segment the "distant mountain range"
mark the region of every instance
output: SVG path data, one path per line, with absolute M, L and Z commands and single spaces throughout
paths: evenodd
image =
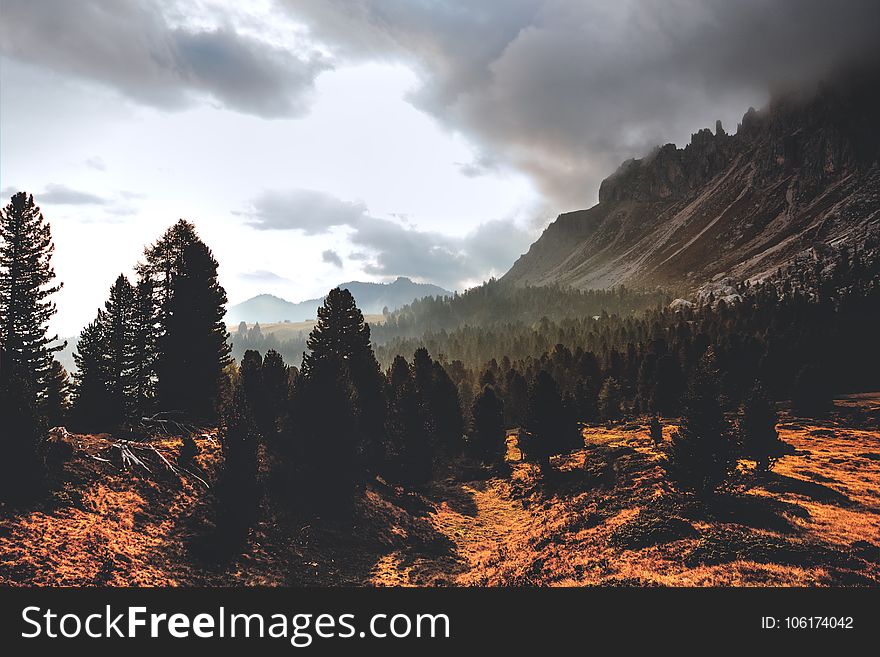
M 430 296 L 445 296 L 453 293 L 433 284 L 416 283 L 405 277 L 398 277 L 395 281 L 388 283 L 376 283 L 355 281 L 339 284 L 339 288 L 350 290 L 363 314 L 380 314 L 386 306 L 390 310 L 395 310 L 418 299 Z M 228 308 L 226 316 L 227 326 L 234 326 L 241 322 L 254 323 L 298 322 L 316 318 L 318 308 L 323 302 L 323 297 L 311 299 L 296 303 L 268 294 L 262 294 Z
M 558 284 L 582 289 L 611 287 L 616 285 L 691 290 L 725 277 L 759 280 L 803 254 L 817 254 L 834 246 L 860 250 L 879 241 L 880 227 L 880 75 L 875 72 L 844 77 L 810 95 L 778 95 L 764 111 L 748 110 L 734 134 L 726 133 L 718 122 L 715 131 L 699 130 L 683 150 L 669 143 L 643 159 L 629 160 L 601 184 L 597 206 L 560 215 L 501 280 L 518 286 Z

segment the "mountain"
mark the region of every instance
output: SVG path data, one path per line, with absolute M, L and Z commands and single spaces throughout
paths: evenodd
M 580 288 L 606 288 L 617 285 L 693 290 L 707 282 L 729 276 L 736 279 L 761 278 L 806 252 L 876 242 L 880 227 L 880 129 L 880 75 L 861 73 L 823 85 L 809 95 L 791 93 L 776 97 L 764 111 L 749 109 L 734 134 L 727 134 L 718 121 L 715 131 L 699 130 L 684 149 L 668 143 L 645 158 L 626 161 L 600 185 L 599 203 L 591 208 L 560 215 L 501 280 L 518 285 L 562 284 Z
M 386 306 L 390 310 L 394 310 L 415 300 L 429 296 L 445 296 L 453 293 L 432 284 L 416 283 L 405 277 L 398 277 L 395 281 L 388 283 L 377 283 L 353 281 L 337 286 L 351 292 L 363 314 L 380 314 Z M 229 308 L 226 315 L 226 325 L 233 325 L 243 321 L 250 323 L 262 322 L 267 323 L 288 321 L 295 322 L 316 318 L 318 308 L 323 302 L 323 297 L 306 300 L 297 304 L 269 294 L 261 294 Z

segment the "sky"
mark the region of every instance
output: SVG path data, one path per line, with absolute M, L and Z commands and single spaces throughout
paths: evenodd
M 720 120 L 730 132 L 748 107 L 764 105 L 772 89 L 814 81 L 875 46 L 880 3 L 855 0 L 619 0 L 260 0 L 245 3 L 210 0 L 0 0 L 0 190 L 5 200 L 19 189 L 32 193 L 52 227 L 56 249 L 52 261 L 63 286 L 52 328 L 68 337 L 93 318 L 118 273 L 130 274 L 144 248 L 180 217 L 192 221 L 220 263 L 220 277 L 232 304 L 266 292 L 294 301 L 320 296 L 334 285 L 347 280 L 391 281 L 399 275 L 460 290 L 504 273 L 559 213 L 594 205 L 600 182 L 627 158 L 641 156 L 662 143 L 687 144 L 691 134 Z

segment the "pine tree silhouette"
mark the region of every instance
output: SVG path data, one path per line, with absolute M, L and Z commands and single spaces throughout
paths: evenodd
M 276 351 L 269 349 L 263 361 L 261 373 L 262 393 L 264 404 L 263 414 L 257 418 L 261 433 L 267 441 L 274 440 L 282 423 L 282 416 L 287 405 L 290 384 L 289 379 L 290 375 L 289 370 L 280 354 Z
M 418 487 L 430 481 L 432 470 L 432 455 L 427 418 L 418 393 L 411 368 L 404 358 L 398 355 L 395 359 L 389 372 L 388 409 L 386 422 L 388 443 L 390 448 L 389 465 L 386 471 L 389 477 L 396 482 L 407 486 Z
M 230 348 L 223 318 L 225 311 L 226 295 L 217 278 L 218 265 L 207 246 L 199 240 L 188 244 L 183 248 L 171 279 L 171 295 L 162 314 L 163 331 L 159 338 L 159 356 L 156 367 L 158 375 L 157 392 L 160 404 L 164 409 L 180 411 L 195 420 L 209 421 L 216 416 L 223 370 L 229 361 Z
M 300 376 L 305 386 L 311 376 L 311 371 L 324 361 L 329 361 L 347 386 L 352 388 L 352 407 L 351 412 L 356 424 L 358 454 L 367 470 L 375 473 L 383 463 L 385 418 L 386 408 L 383 378 L 370 341 L 370 329 L 350 292 L 336 287 L 328 293 L 323 304 L 318 310 L 318 320 L 307 341 L 308 352 L 304 356 Z
M 595 422 L 599 420 L 598 400 L 599 392 L 592 378 L 587 378 L 579 377 L 577 381 L 574 393 L 575 406 L 579 419 L 585 422 Z
M 238 546 L 246 539 L 248 531 L 256 519 L 259 504 L 258 469 L 258 435 L 244 385 L 240 383 L 234 390 L 231 402 L 222 414 L 221 441 L 224 460 L 217 493 L 219 505 L 217 526 L 223 543 L 221 547 L 232 548 Z
M 622 403 L 623 395 L 618 381 L 613 377 L 608 377 L 603 384 L 598 397 L 599 412 L 603 420 L 610 421 L 615 421 L 622 418 Z
M 700 498 L 707 500 L 728 477 L 736 465 L 736 454 L 733 430 L 724 415 L 720 400 L 720 384 L 711 349 L 702 359 L 693 372 L 683 404 L 684 410 L 681 420 L 681 426 L 674 432 L 668 445 L 664 466 L 672 482 L 680 489 L 696 493 Z
M 756 461 L 756 469 L 759 474 L 768 472 L 778 458 L 785 454 L 786 446 L 779 438 L 776 428 L 777 418 L 776 410 L 760 382 L 756 381 L 742 403 L 738 425 L 739 436 L 742 448 L 742 456 Z
M 485 464 L 495 464 L 503 462 L 506 450 L 505 433 L 503 418 L 504 405 L 492 386 L 485 386 L 475 399 L 472 409 L 472 427 L 470 441 L 474 455 Z
M 152 279 L 141 276 L 136 285 L 132 316 L 131 343 L 132 358 L 131 387 L 131 403 L 134 418 L 144 417 L 153 407 L 155 388 L 155 374 L 157 357 L 158 311 L 155 301 Z
M 85 431 L 106 429 L 112 420 L 108 405 L 110 390 L 109 358 L 106 352 L 106 345 L 108 341 L 106 314 L 104 310 L 99 310 L 97 317 L 81 331 L 73 357 L 77 367 L 74 377 L 75 385 L 74 401 L 71 414 L 73 427 Z
M 294 427 L 295 449 L 292 458 L 297 469 L 299 494 L 301 504 L 315 511 L 338 517 L 347 517 L 352 509 L 355 496 L 365 479 L 358 449 L 359 445 L 357 421 L 355 410 L 354 390 L 345 374 L 345 362 L 338 356 L 327 354 L 319 359 L 314 359 L 299 380 L 291 420 Z
M 19 192 L 12 196 L 10 203 L 0 211 L 0 342 L 5 348 L 8 367 L 13 367 L 19 376 L 27 379 L 26 389 L 34 396 L 33 404 L 44 397 L 54 352 L 63 348 L 64 344 L 51 346 L 58 336 L 49 337 L 47 326 L 57 307 L 49 298 L 62 287 L 62 283 L 54 284 L 55 274 L 50 262 L 54 247 L 49 226 L 32 196 Z
M 46 394 L 41 405 L 41 415 L 45 418 L 48 427 L 65 426 L 70 406 L 70 380 L 67 371 L 57 360 L 53 360 L 47 380 L 47 387 Z
M 537 462 L 544 471 L 549 469 L 551 456 L 566 452 L 583 444 L 579 434 L 569 412 L 564 405 L 556 382 L 549 372 L 541 370 L 530 387 L 525 426 L 526 435 L 521 438 L 521 448 L 527 457 Z
M 106 417 L 111 427 L 117 427 L 131 419 L 133 410 L 132 400 L 134 367 L 133 318 L 135 299 L 135 291 L 125 276 L 120 274 L 110 289 L 109 298 L 105 304 L 105 312 L 103 316 L 106 323 L 105 330 L 106 341 L 108 397 L 106 403 L 107 413 Z
M 440 362 L 435 361 L 432 365 L 431 390 L 429 411 L 433 419 L 433 426 L 435 433 L 436 446 L 450 454 L 459 453 L 463 446 L 464 420 L 457 388 L 444 367 Z
M 505 394 L 503 406 L 504 406 L 505 422 L 507 426 L 512 426 L 519 427 L 523 426 L 525 419 L 525 412 L 528 401 L 528 382 L 522 373 L 512 368 L 505 377 Z
M 44 491 L 44 467 L 38 455 L 38 446 L 45 436 L 45 425 L 37 415 L 33 379 L 21 370 L 23 366 L 8 357 L 4 347 L 0 343 L 0 415 L 3 425 L 3 457 L 0 461 L 0 501 L 14 506 L 29 502 Z

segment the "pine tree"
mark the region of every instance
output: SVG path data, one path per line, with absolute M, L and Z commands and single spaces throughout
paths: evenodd
M 536 460 L 543 470 L 549 469 L 551 456 L 568 451 L 582 444 L 577 428 L 564 404 L 556 382 L 549 372 L 541 370 L 530 387 L 525 426 L 526 434 L 523 438 L 521 448 L 528 458 Z
M 521 427 L 525 420 L 525 412 L 528 401 L 528 383 L 525 377 L 517 370 L 512 369 L 507 374 L 505 378 L 505 394 L 503 406 L 504 406 L 505 420 L 507 426 Z
M 0 416 L 3 426 L 3 457 L 0 461 L 0 501 L 13 505 L 17 505 L 31 501 L 43 491 L 44 467 L 38 456 L 38 446 L 45 436 L 45 426 L 37 414 L 35 402 L 36 395 L 32 388 L 34 380 L 24 372 L 22 365 L 8 357 L 4 347 L 0 343 Z
M 485 464 L 494 464 L 503 462 L 506 450 L 505 435 L 503 420 L 504 405 L 491 386 L 485 386 L 475 399 L 472 409 L 472 427 L 470 439 L 470 444 L 476 457 Z
M 459 452 L 463 446 L 464 420 L 457 388 L 441 363 L 435 361 L 432 366 L 432 387 L 430 409 L 433 419 L 433 426 L 435 433 L 436 445 L 447 452 L 453 454 Z
M 182 219 L 166 230 L 160 239 L 145 249 L 144 262 L 139 264 L 137 268 L 140 280 L 149 280 L 153 286 L 153 290 L 158 308 L 160 324 L 164 327 L 170 310 L 170 305 L 173 295 L 175 279 L 181 274 L 184 252 L 187 247 L 200 241 L 194 225 Z
M 217 278 L 218 264 L 205 244 L 197 240 L 184 247 L 171 279 L 171 296 L 162 315 L 163 330 L 159 338 L 158 380 L 157 387 L 159 402 L 165 409 L 182 411 L 193 419 L 209 421 L 215 416 L 224 369 L 228 362 L 230 349 L 223 319 L 225 311 L 226 295 Z
M 594 383 L 592 378 L 587 378 L 579 377 L 576 384 L 574 394 L 575 406 L 579 419 L 585 422 L 595 422 L 599 420 L 598 399 L 599 392 Z
M 435 422 L 436 416 L 433 407 L 434 396 L 433 361 L 425 347 L 416 348 L 413 356 L 412 373 L 415 389 L 424 413 L 428 436 L 431 445 L 435 447 L 438 443 L 437 430 Z
M 720 399 L 720 385 L 718 372 L 715 367 L 713 354 L 709 350 L 694 370 L 683 402 L 684 412 L 681 419 L 681 425 L 672 435 L 671 441 L 668 445 L 664 466 L 672 482 L 681 489 L 694 492 L 705 501 L 726 480 L 736 466 L 736 457 L 733 431 L 724 414 Z
M 109 359 L 106 352 L 108 337 L 106 314 L 104 310 L 99 310 L 97 317 L 81 331 L 73 357 L 77 367 L 74 377 L 75 383 L 75 395 L 72 413 L 73 427 L 83 430 L 105 430 L 111 420 L 109 409 L 110 386 Z
M 47 380 L 47 386 L 46 395 L 41 406 L 41 414 L 45 419 L 49 427 L 64 426 L 66 422 L 70 405 L 70 381 L 67 371 L 57 360 L 53 360 Z
M 385 419 L 386 407 L 383 378 L 370 341 L 370 329 L 349 290 L 335 288 L 329 292 L 323 304 L 318 310 L 318 322 L 306 341 L 309 352 L 305 354 L 300 375 L 305 384 L 311 376 L 311 370 L 324 361 L 329 361 L 353 392 L 351 410 L 356 422 L 358 452 L 367 470 L 375 473 L 383 461 Z
M 244 385 L 240 384 L 235 389 L 231 403 L 223 412 L 223 424 L 221 430 L 221 442 L 224 459 L 222 472 L 217 491 L 219 504 L 217 525 L 222 538 L 227 544 L 236 545 L 244 540 L 257 515 L 259 502 L 258 473 L 258 435 Z
M 119 426 L 131 419 L 133 410 L 132 400 L 134 367 L 133 320 L 135 300 L 135 291 L 125 276 L 120 274 L 111 288 L 105 307 L 104 321 L 105 321 L 107 380 L 108 393 L 107 406 L 107 418 L 111 427 Z
M 386 420 L 386 432 L 391 453 L 388 473 L 393 480 L 404 485 L 419 487 L 430 481 L 432 470 L 432 456 L 427 419 L 415 383 L 410 366 L 402 356 L 398 355 L 395 359 L 389 373 L 388 410 Z
M 287 404 L 290 383 L 289 382 L 290 373 L 281 355 L 277 351 L 269 349 L 262 363 L 262 393 L 264 401 L 264 412 L 262 417 L 257 419 L 261 432 L 267 440 L 273 440 L 278 432 L 284 410 Z
M 757 380 L 742 403 L 738 425 L 739 435 L 742 448 L 742 455 L 747 458 L 755 460 L 757 473 L 761 474 L 769 471 L 777 459 L 785 453 L 785 444 L 780 440 L 776 429 L 777 419 L 776 409 L 764 390 L 762 385 Z
M 155 390 L 155 372 L 157 356 L 157 309 L 154 298 L 153 282 L 150 278 L 141 276 L 136 285 L 132 317 L 131 339 L 132 343 L 131 401 L 133 417 L 144 417 L 152 407 Z
M 317 512 L 344 517 L 351 511 L 354 499 L 364 479 L 358 449 L 357 419 L 355 415 L 354 391 L 345 373 L 345 364 L 341 358 L 329 354 L 324 357 L 313 360 L 298 382 L 290 425 L 293 429 L 295 450 L 291 458 L 297 471 L 300 502 Z
M 21 191 L 12 196 L 10 203 L 0 211 L 0 342 L 4 347 L 7 355 L 8 367 L 13 367 L 20 377 L 29 379 L 25 388 L 35 397 L 29 405 L 34 406 L 45 394 L 54 352 L 62 349 L 64 345 L 49 346 L 58 338 L 48 336 L 48 321 L 57 310 L 50 297 L 61 288 L 62 284 L 53 285 L 55 274 L 50 262 L 54 247 L 49 226 L 32 197 Z
M 603 419 L 607 421 L 615 421 L 621 419 L 622 415 L 622 404 L 623 394 L 617 380 L 613 377 L 608 377 L 603 384 L 598 397 L 599 412 Z

